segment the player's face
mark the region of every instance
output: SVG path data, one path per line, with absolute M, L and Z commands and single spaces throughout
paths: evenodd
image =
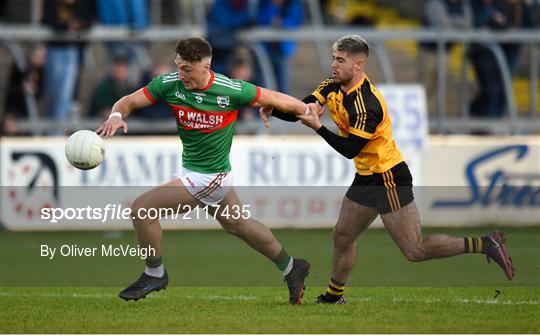
M 209 60 L 204 59 L 198 62 L 189 62 L 177 56 L 175 60 L 175 64 L 177 65 L 179 72 L 179 78 L 183 83 L 187 90 L 194 90 L 206 87 L 207 73 L 210 69 Z
M 350 82 L 353 78 L 356 72 L 363 71 L 363 63 L 365 62 L 365 58 L 361 55 L 352 55 L 346 52 L 342 51 L 334 51 L 332 55 L 332 75 L 335 82 L 339 84 L 346 84 Z

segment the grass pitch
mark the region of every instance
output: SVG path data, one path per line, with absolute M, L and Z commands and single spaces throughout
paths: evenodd
M 328 281 L 331 252 L 331 230 L 276 230 L 275 234 L 292 254 L 307 258 L 313 265 L 302 306 L 288 306 L 287 291 L 278 272 L 270 263 L 236 239 L 218 231 L 184 231 L 164 232 L 164 260 L 171 279 L 169 288 L 138 302 L 125 302 L 117 297 L 118 292 L 127 284 L 135 280 L 142 269 L 142 261 L 132 257 L 60 257 L 50 260 L 39 256 L 40 244 L 91 246 L 101 244 L 134 244 L 133 233 L 67 232 L 27 233 L 0 232 L 0 333 L 540 333 L 540 267 L 539 254 L 540 228 L 506 228 L 507 245 L 516 266 L 516 280 L 508 282 L 499 267 L 486 263 L 482 255 L 464 255 L 453 258 L 417 263 L 407 263 L 384 229 L 370 229 L 359 240 L 359 259 L 346 288 L 347 306 L 323 306 L 314 304 L 315 297 L 323 292 Z M 440 232 L 461 236 L 479 236 L 486 229 L 429 229 L 424 234 Z
M 2 314 L 2 333 L 246 333 L 530 333 L 540 332 L 539 289 L 503 288 L 497 300 L 492 300 L 494 288 L 417 288 L 405 287 L 383 288 L 359 287 L 347 288 L 349 303 L 343 306 L 320 306 L 310 302 L 323 288 L 309 288 L 306 293 L 308 303 L 301 306 L 290 306 L 286 304 L 287 296 L 283 288 L 228 288 L 174 287 L 150 296 L 146 300 L 135 302 L 123 302 L 117 298 L 118 288 L 12 288 L 3 291 L 0 295 L 5 310 Z

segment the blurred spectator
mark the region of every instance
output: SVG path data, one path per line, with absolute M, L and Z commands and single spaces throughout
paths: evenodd
M 60 126 L 68 117 L 73 101 L 79 70 L 80 58 L 78 42 L 65 41 L 54 38 L 47 43 L 47 58 L 45 70 L 45 87 L 47 100 L 46 109 L 47 116 L 58 122 Z M 56 32 L 59 38 L 62 33 L 71 32 L 77 32 L 86 29 L 90 26 L 92 19 L 92 10 L 90 1 L 78 0 L 49 0 L 45 2 L 44 15 L 44 24 L 50 27 Z M 51 134 L 61 134 L 60 130 L 55 130 Z
M 11 114 L 6 114 L 1 118 L 0 123 L 0 136 L 4 136 L 27 135 L 29 134 L 21 134 L 19 131 L 18 125 L 16 117 Z
M 471 116 L 489 118 L 501 118 L 505 111 L 507 106 L 501 71 L 491 50 L 480 44 L 471 44 L 470 57 L 477 76 L 479 90 L 470 107 Z M 472 2 L 475 27 L 493 30 L 500 30 L 512 27 L 530 27 L 534 25 L 531 8 L 532 4 L 528 1 L 510 0 L 476 0 Z M 519 44 L 502 44 L 502 48 L 511 74 L 513 74 L 518 64 L 519 52 Z
M 370 27 L 375 25 L 377 19 L 374 9 L 374 0 L 351 1 L 331 0 L 319 0 L 319 6 L 321 10 L 323 18 L 323 22 L 327 25 L 349 25 Z
M 227 76 L 233 79 L 238 79 L 251 82 L 253 77 L 253 62 L 252 57 L 248 49 L 242 48 L 237 52 L 230 62 L 228 67 Z
M 0 133 L 3 135 L 26 135 L 19 131 L 18 124 L 19 120 L 29 118 L 28 109 L 25 97 L 26 94 L 31 94 L 39 101 L 43 94 L 44 85 L 43 80 L 43 74 L 47 51 L 43 44 L 38 44 L 33 48 L 28 62 L 27 69 L 21 71 L 15 63 L 12 65 L 9 77 L 5 106 L 5 112 L 0 123 Z
M 534 4 L 532 0 L 506 0 L 504 3 L 504 11 L 507 17 L 507 26 L 510 28 L 533 28 L 537 26 L 534 16 Z M 507 59 L 510 71 L 512 75 L 515 75 L 518 66 L 521 47 L 521 45 L 517 43 L 503 43 L 502 45 L 503 51 Z
M 260 0 L 260 4 L 257 23 L 261 26 L 270 26 L 274 28 L 282 28 L 289 29 L 299 27 L 303 21 L 303 7 L 300 0 Z M 272 64 L 273 70 L 277 81 L 278 91 L 289 93 L 288 65 L 289 59 L 294 53 L 296 49 L 296 44 L 291 41 L 285 41 L 283 42 L 266 42 L 264 45 L 267 51 Z
M 423 15 L 423 23 L 426 28 L 441 30 L 466 29 L 472 28 L 473 22 L 472 9 L 468 0 L 428 0 L 424 2 Z M 437 43 L 431 42 L 424 42 L 419 45 L 424 53 L 421 54 L 420 63 L 420 76 L 425 87 L 429 110 L 435 111 L 437 80 L 436 76 L 437 72 L 437 59 L 436 55 L 437 49 Z M 448 43 L 445 47 L 447 51 L 453 46 Z
M 28 113 L 25 98 L 25 94 L 30 94 L 35 95 L 36 99 L 40 99 L 43 93 L 43 79 L 44 67 L 46 60 L 47 51 L 44 45 L 38 44 L 33 48 L 26 69 L 22 72 L 14 62 L 11 68 L 8 84 L 5 111 L 6 115 L 10 115 L 17 119 L 28 118 Z
M 149 19 L 148 0 L 96 0 L 98 19 L 103 26 L 128 28 L 136 31 L 148 28 L 150 21 Z M 111 60 L 119 57 L 128 59 L 130 67 L 129 80 L 133 85 L 139 81 L 140 77 L 140 69 L 148 66 L 146 52 L 144 43 L 140 42 L 108 41 L 105 44 Z
M 160 99 L 157 103 L 152 105 L 148 107 L 137 111 L 135 116 L 140 117 L 146 119 L 164 119 L 171 118 L 171 110 L 169 106 Z M 160 75 L 172 73 L 174 70 L 172 66 L 168 63 L 161 63 L 156 66 L 151 68 L 151 70 L 144 73 L 141 83 L 138 87 L 143 87 L 147 85 L 154 78 Z
M 478 43 L 473 43 L 470 48 L 470 56 L 472 64 L 476 73 L 478 85 L 478 93 L 471 103 L 470 110 L 471 116 L 480 117 L 497 118 L 502 116 L 505 108 L 504 89 L 500 70 L 492 51 L 483 45 Z M 504 12 L 502 0 L 478 0 L 472 2 L 474 17 L 474 23 L 475 27 L 493 30 L 499 30 L 507 27 L 507 19 Z
M 256 1 L 250 0 L 215 0 L 207 18 L 208 26 L 208 31 L 207 38 L 213 48 L 212 67 L 216 73 L 225 73 L 231 56 L 238 47 L 238 42 L 236 38 L 236 34 L 239 30 L 248 28 L 254 25 L 256 20 Z
M 441 30 L 456 29 L 470 29 L 473 25 L 472 9 L 468 0 L 427 0 L 424 4 L 423 22 L 425 27 L 434 28 Z M 436 43 L 426 43 L 421 46 L 425 47 L 436 48 Z
M 116 58 L 113 63 L 110 74 L 102 80 L 94 90 L 92 94 L 89 116 L 97 116 L 105 120 L 111 112 L 111 109 L 114 103 L 122 97 L 132 92 L 133 88 L 128 83 L 128 79 L 129 69 L 127 60 L 122 58 Z
M 328 25 L 332 25 L 336 23 L 336 21 L 337 21 L 335 17 L 332 13 L 331 2 L 331 0 L 319 0 L 319 7 L 323 16 L 323 20 L 324 24 Z
M 252 56 L 247 48 L 239 49 L 231 60 L 228 67 L 227 75 L 229 78 L 242 80 L 252 82 L 253 78 L 254 69 Z M 245 121 L 255 120 L 258 116 L 258 109 L 253 107 L 244 107 L 239 110 L 238 115 L 238 119 L 240 122 Z
M 146 28 L 149 26 L 148 5 L 147 0 L 96 0 L 98 16 L 101 24 L 108 26 L 122 26 L 129 27 L 134 30 L 141 30 Z

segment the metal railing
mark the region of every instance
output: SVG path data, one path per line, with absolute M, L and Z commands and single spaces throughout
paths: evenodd
M 489 49 L 493 54 L 503 79 L 504 92 L 508 108 L 508 126 L 497 125 L 502 132 L 512 134 L 521 133 L 540 132 L 540 118 L 537 110 L 539 67 L 540 30 L 510 30 L 502 32 L 481 31 L 475 30 L 470 31 L 428 30 L 423 29 L 415 30 L 388 30 L 337 28 L 327 27 L 323 29 L 300 29 L 292 31 L 280 31 L 260 28 L 242 32 L 241 38 L 250 42 L 291 40 L 298 41 L 314 41 L 327 43 L 333 41 L 345 35 L 358 34 L 362 36 L 374 46 L 374 55 L 378 58 L 385 83 L 393 83 L 392 67 L 387 57 L 384 43 L 389 41 L 404 40 L 412 40 L 416 42 L 431 42 L 437 44 L 437 101 L 436 120 L 430 120 L 430 129 L 438 133 L 455 132 L 456 129 L 467 131 L 478 128 L 493 129 L 494 124 L 493 120 L 480 120 L 471 118 L 464 112 L 459 119 L 449 120 L 446 113 L 447 83 L 447 57 L 446 44 L 451 43 L 460 43 L 466 46 L 472 43 L 480 43 Z M 512 85 L 512 76 L 499 43 L 510 42 L 528 45 L 530 52 L 530 69 L 529 73 L 531 102 L 528 117 L 520 117 L 517 112 Z M 463 84 L 467 85 L 467 78 L 462 76 Z M 462 96 L 462 109 L 465 101 Z M 465 57 L 463 61 L 467 65 Z
M 437 43 L 437 107 L 434 119 L 430 119 L 430 130 L 437 133 L 466 132 L 479 127 L 491 129 L 494 125 L 503 133 L 511 134 L 522 133 L 540 133 L 540 120 L 537 109 L 538 94 L 540 30 L 510 30 L 496 33 L 488 31 L 438 31 L 421 29 L 417 30 L 383 30 L 336 27 L 327 27 L 317 24 L 311 26 L 293 30 L 269 29 L 257 28 L 240 32 L 238 38 L 251 47 L 265 71 L 266 85 L 270 88 L 275 88 L 275 83 L 268 58 L 258 45 L 264 41 L 307 41 L 324 46 L 344 35 L 359 34 L 369 41 L 372 47 L 374 57 L 378 59 L 384 81 L 391 84 L 395 81 L 394 72 L 385 46 L 386 42 L 400 40 L 404 41 L 427 42 Z M 494 55 L 502 75 L 505 95 L 508 106 L 508 118 L 502 121 L 490 120 L 480 120 L 471 118 L 467 112 L 467 80 L 466 76 L 467 66 L 465 65 L 462 74 L 463 87 L 462 91 L 461 114 L 458 118 L 449 118 L 446 112 L 447 86 L 447 61 L 446 47 L 447 43 L 460 43 L 466 47 L 472 43 L 480 43 L 486 46 Z M 174 41 L 187 36 L 204 36 L 206 32 L 202 26 L 157 26 L 135 33 L 127 29 L 96 26 L 85 33 L 77 35 L 71 34 L 58 35 L 43 27 L 32 25 L 2 25 L 0 39 L 3 44 L 13 46 L 22 41 L 46 41 L 51 39 L 82 40 L 93 42 L 101 42 L 113 40 L 123 40 L 157 42 Z M 529 73 L 531 102 L 528 116 L 518 116 L 515 104 L 510 71 L 499 44 L 504 42 L 520 43 L 529 46 L 530 54 L 530 66 Z M 36 131 L 36 125 L 41 130 L 47 123 L 32 121 L 21 123 L 21 129 Z M 319 60 L 327 57 L 329 51 L 318 48 Z M 156 122 L 154 129 L 159 132 L 160 126 Z M 150 121 L 143 123 L 148 130 Z M 30 118 L 34 118 L 35 113 L 30 113 Z M 321 68 L 327 66 L 320 61 Z

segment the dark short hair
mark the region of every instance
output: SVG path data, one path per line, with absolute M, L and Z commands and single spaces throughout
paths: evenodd
M 177 44 L 175 50 L 177 54 L 184 60 L 191 62 L 196 62 L 200 61 L 204 58 L 212 56 L 212 48 L 208 41 L 202 38 L 196 37 L 179 40 Z
M 335 51 L 341 51 L 346 52 L 352 54 L 358 54 L 362 53 L 369 57 L 369 45 L 365 39 L 358 35 L 350 35 L 342 37 L 333 44 L 332 49 Z

